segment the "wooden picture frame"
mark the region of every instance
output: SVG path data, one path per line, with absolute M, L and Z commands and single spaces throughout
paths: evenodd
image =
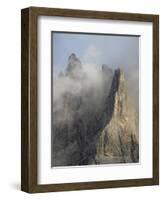
M 64 191 L 72 190 L 95 189 L 122 187 L 140 186 L 157 185 L 159 184 L 159 17 L 158 15 L 130 13 L 106 12 L 97 11 L 79 10 L 75 10 L 52 8 L 29 7 L 29 8 L 22 9 L 21 14 L 21 190 L 30 193 Z M 38 48 L 37 39 L 37 20 L 39 16 L 54 16 L 80 18 L 90 19 L 117 20 L 144 22 L 151 22 L 153 25 L 153 174 L 152 178 L 131 179 L 125 180 L 99 181 L 53 184 L 38 184 L 37 179 L 38 175 L 37 150 L 37 141 L 38 137 L 37 132 L 37 119 L 38 115 L 37 104 L 37 90 L 38 86 L 37 79 L 37 46 Z M 146 69 L 148 71 L 148 65 Z

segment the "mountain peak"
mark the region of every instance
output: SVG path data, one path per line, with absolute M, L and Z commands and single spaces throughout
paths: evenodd
M 81 77 L 80 76 L 82 68 L 82 66 L 81 62 L 78 58 L 75 53 L 73 53 L 69 56 L 68 60 L 68 64 L 66 72 L 66 74 L 72 77 L 73 78 Z
M 104 111 L 106 114 L 106 119 L 107 117 L 109 121 L 113 116 L 119 116 L 124 115 L 127 111 L 127 101 L 128 97 L 127 90 L 127 83 L 125 79 L 123 70 L 122 70 L 118 68 L 114 70 L 112 77 L 111 87 L 109 88 L 108 95 L 105 100 L 105 104 Z
M 114 93 L 114 106 L 113 115 L 119 116 L 124 115 L 127 111 L 127 84 L 125 79 L 123 70 L 122 70 L 118 68 L 117 70 L 116 68 L 114 75 L 112 84 L 111 93 Z
M 115 76 L 116 76 L 120 79 L 118 80 L 123 80 L 124 81 L 125 80 L 124 75 L 124 71 L 122 69 L 118 68 L 115 70 Z
M 136 118 L 134 110 L 128 102 L 127 82 L 126 82 L 123 70 L 119 69 L 116 69 L 113 76 L 112 85 L 110 91 L 109 98 L 107 99 L 109 104 L 108 107 L 111 112 L 110 115 L 111 115 L 106 126 L 100 134 L 96 146 L 96 152 L 97 152 L 95 157 L 96 163 L 113 163 L 119 162 L 117 163 L 134 162 L 138 162 L 139 158 L 138 144 L 137 135 L 136 122 Z
M 106 73 L 108 76 L 108 73 L 112 74 L 113 72 L 113 71 L 107 64 L 103 64 L 102 67 L 102 72 Z
M 77 59 L 77 57 L 75 53 L 73 53 L 69 56 L 68 60 L 75 59 Z

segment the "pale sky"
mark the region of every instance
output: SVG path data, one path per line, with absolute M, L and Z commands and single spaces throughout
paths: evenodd
M 126 36 L 112 35 L 82 34 L 54 32 L 52 34 L 52 57 L 54 69 L 57 74 L 62 71 L 67 67 L 68 57 L 73 53 L 75 53 L 82 63 L 91 63 L 95 64 L 100 67 L 104 64 L 106 64 L 111 68 L 115 68 L 119 67 L 124 69 L 125 71 L 129 71 L 138 74 L 139 62 L 139 36 Z
M 53 32 L 52 35 L 52 63 L 54 75 L 58 75 L 62 71 L 63 73 L 68 63 L 68 57 L 74 52 L 84 66 L 88 66 L 93 65 L 98 68 L 101 68 L 102 64 L 107 64 L 110 68 L 114 69 L 119 68 L 123 69 L 125 73 L 125 77 L 128 82 L 128 87 L 131 95 L 136 103 L 138 108 L 139 86 L 139 36 L 102 35 L 98 34 L 85 34 Z

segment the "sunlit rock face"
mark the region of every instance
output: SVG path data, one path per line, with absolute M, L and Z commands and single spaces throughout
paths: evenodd
M 106 64 L 102 65 L 101 69 L 85 70 L 81 62 L 73 52 L 69 57 L 67 67 L 64 74 L 58 77 L 54 83 L 53 111 L 52 120 L 52 155 L 51 160 L 52 166 L 64 166 L 98 164 L 121 163 L 138 162 L 139 158 L 138 131 L 138 117 L 130 100 L 127 87 L 127 83 L 123 71 L 119 69 L 115 70 L 110 69 Z M 96 75 L 94 81 L 89 73 L 92 73 Z
M 105 127 L 99 135 L 99 138 L 97 142 L 97 152 L 95 157 L 96 163 L 123 163 L 138 162 L 139 158 L 138 142 L 137 123 L 137 117 L 133 107 L 129 101 L 128 98 L 127 83 L 125 79 L 124 74 L 120 69 L 114 71 L 115 72 L 108 100 L 109 102 L 109 106 L 108 108 L 110 112 L 111 117 Z

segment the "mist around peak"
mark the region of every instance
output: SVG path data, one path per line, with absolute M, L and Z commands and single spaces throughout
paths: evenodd
M 53 81 L 53 110 L 52 117 L 53 121 L 52 128 L 52 166 L 62 166 L 83 165 L 98 164 L 121 163 L 127 163 L 138 162 L 139 158 L 138 138 L 137 117 L 135 113 L 136 111 L 134 104 L 128 102 L 132 102 L 128 88 L 128 84 L 123 69 L 119 68 L 111 68 L 106 64 L 101 63 L 100 67 L 95 64 L 83 62 L 74 52 L 67 58 L 67 66 Z

